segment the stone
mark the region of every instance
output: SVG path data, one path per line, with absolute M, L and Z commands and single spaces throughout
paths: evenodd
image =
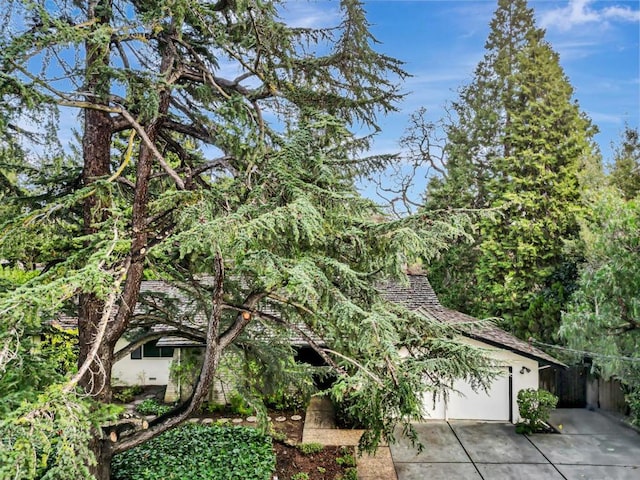
M 213 419 L 211 418 L 206 418 L 202 420 L 202 423 L 205 424 L 209 424 L 213 423 Z
M 251 423 L 255 423 L 257 420 L 256 416 L 250 416 L 246 418 L 246 421 Z
M 286 421 L 286 417 L 280 416 L 278 417 L 276 417 L 275 420 L 277 422 L 282 422 Z
M 233 420 L 232 418 L 232 423 L 237 424 L 244 422 L 242 418 L 234 418 Z
M 299 421 L 303 418 L 299 415 L 293 415 L 290 417 L 292 421 Z

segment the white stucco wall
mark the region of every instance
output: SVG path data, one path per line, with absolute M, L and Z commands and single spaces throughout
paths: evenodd
M 514 423 L 520 421 L 520 417 L 517 404 L 517 391 L 528 388 L 538 388 L 539 380 L 538 362 L 510 351 L 491 346 L 485 343 L 465 337 L 459 339 L 468 344 L 484 349 L 491 358 L 497 360 L 503 372 L 501 376 L 497 377 L 488 392 L 474 392 L 469 384 L 461 380 L 456 381 L 453 386 L 459 393 L 452 392 L 447 399 L 439 398 L 434 406 L 432 395 L 425 395 L 424 404 L 428 419 L 468 419 L 509 421 L 509 403 L 511 403 Z M 509 367 L 511 367 L 512 389 L 511 399 L 509 399 Z M 521 373 L 523 367 L 527 368 Z
M 169 382 L 169 374 L 172 358 L 152 358 L 132 359 L 129 354 L 128 356 L 116 363 L 113 368 L 112 375 L 114 385 L 167 385 Z M 121 338 L 116 345 L 115 352 L 127 345 L 127 341 Z

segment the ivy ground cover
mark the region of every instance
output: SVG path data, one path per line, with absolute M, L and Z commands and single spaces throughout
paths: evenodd
M 188 424 L 169 431 L 135 448 L 114 457 L 112 464 L 112 480 L 155 480 L 159 479 L 192 480 L 219 479 L 236 480 L 269 480 L 275 468 L 275 455 L 273 451 L 271 438 L 253 428 L 241 427 L 225 427 Z

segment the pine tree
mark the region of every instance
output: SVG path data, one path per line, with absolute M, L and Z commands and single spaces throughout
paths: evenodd
M 335 391 L 343 395 L 357 391 L 360 405 L 370 422 L 369 446 L 393 436 L 394 424 L 418 418 L 425 375 L 434 373 L 446 383 L 461 375 L 480 385 L 487 380 L 487 363 L 475 349 L 442 340 L 455 332 L 382 301 L 375 287 L 377 280 L 402 277 L 403 266 L 418 256 L 432 256 L 461 231 L 433 214 L 390 221 L 354 188 L 354 176 L 376 166 L 376 161 L 358 161 L 357 154 L 367 141 L 355 138 L 344 125 L 361 122 L 376 130 L 376 116 L 396 107 L 399 80 L 405 75 L 398 61 L 375 52 L 362 6 L 356 1 L 342 1 L 340 25 L 325 29 L 295 28 L 280 22 L 276 2 L 240 1 L 199 2 L 194 0 L 125 3 L 114 0 L 93 0 L 86 2 L 1 2 L 8 16 L 0 42 L 2 119 L 20 120 L 22 112 L 55 111 L 57 107 L 74 108 L 81 113 L 81 145 L 54 168 L 34 155 L 29 160 L 36 168 L 22 183 L 23 193 L 8 198 L 21 214 L 5 220 L 0 258 L 18 260 L 35 251 L 38 276 L 0 294 L 0 374 L 15 367 L 27 355 L 22 338 L 38 333 L 47 321 L 63 313 L 78 316 L 79 356 L 77 373 L 60 382 L 53 378 L 34 401 L 31 395 L 0 426 L 4 442 L 0 443 L 0 477 L 34 478 L 109 478 L 110 458 L 184 422 L 202 404 L 225 351 L 241 352 L 245 361 L 281 383 L 302 373 L 283 371 L 293 365 L 290 334 L 304 335 L 301 324 L 327 341 L 328 351 L 309 341 L 340 378 Z M 154 337 L 153 324 L 167 325 L 175 333 L 205 344 L 202 366 L 191 398 L 143 429 L 113 429 L 111 374 L 117 341 L 127 332 L 139 343 Z M 175 308 L 158 308 L 140 318 L 135 309 L 158 307 L 140 292 L 145 275 L 171 282 L 183 291 L 191 318 L 206 318 L 203 325 L 184 324 Z M 36 238 L 29 252 L 14 247 L 26 238 Z M 400 357 L 403 346 L 416 354 L 409 359 Z M 44 178 L 41 190 L 33 179 Z
M 572 277 L 572 260 L 563 254 L 563 242 L 577 235 L 576 215 L 580 208 L 577 172 L 590 156 L 593 128 L 572 98 L 572 88 L 560 66 L 558 56 L 544 39 L 544 32 L 535 26 L 532 10 L 528 8 L 525 0 L 500 0 L 492 22 L 484 57 L 476 69 L 473 83 L 462 88 L 459 100 L 453 105 L 458 121 L 448 129 L 447 174 L 444 180 L 433 181 L 427 193 L 427 207 L 442 206 L 450 202 L 452 207 L 500 209 L 497 220 L 482 220 L 477 241 L 474 245 L 460 247 L 468 268 L 463 274 L 447 256 L 438 264 L 437 271 L 454 270 L 457 277 L 472 277 L 462 287 L 475 290 L 468 302 L 475 315 L 503 317 L 511 329 L 524 338 L 530 335 L 549 340 L 557 328 L 561 304 L 570 288 Z

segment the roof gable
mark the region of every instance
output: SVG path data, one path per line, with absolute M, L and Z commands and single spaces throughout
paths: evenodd
M 482 321 L 476 318 L 442 306 L 428 280 L 427 276 L 423 274 L 408 274 L 408 284 L 390 281 L 381 284 L 379 288 L 380 293 L 386 300 L 399 303 L 412 310 L 428 318 L 449 324 L 461 326 L 460 330 L 464 335 L 545 363 L 561 366 L 566 366 L 561 362 L 539 349 L 507 332 L 488 321 Z

